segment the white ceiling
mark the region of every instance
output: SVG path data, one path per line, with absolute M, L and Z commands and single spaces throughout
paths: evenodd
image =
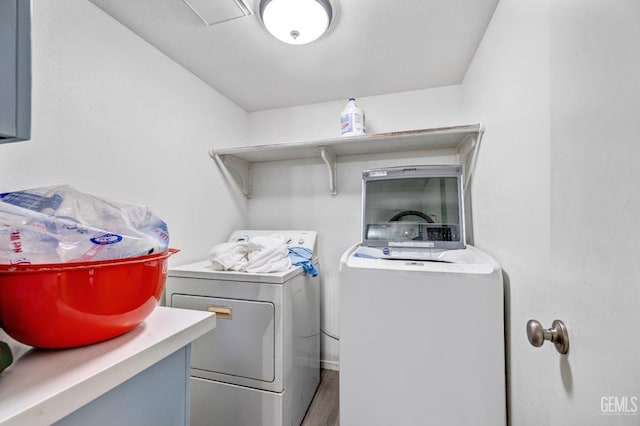
M 259 17 L 259 0 L 245 0 L 255 14 L 207 26 L 183 0 L 89 0 L 117 20 L 247 111 L 254 111 L 342 99 L 446 86 L 461 82 L 499 0 L 331 0 L 335 10 L 334 20 L 328 33 L 313 43 L 300 46 L 284 44 L 271 36 L 264 28 Z M 222 9 L 235 6 L 234 0 L 199 0 L 201 4 L 208 1 L 226 4 Z

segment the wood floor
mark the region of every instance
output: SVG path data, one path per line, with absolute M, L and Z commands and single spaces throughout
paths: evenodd
M 318 389 L 303 421 L 301 426 L 339 426 L 339 375 L 338 371 L 323 369 L 321 375 L 321 381 Z

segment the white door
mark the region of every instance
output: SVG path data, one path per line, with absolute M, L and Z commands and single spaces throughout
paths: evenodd
M 633 0 L 600 1 L 596 0 L 571 0 L 551 3 L 551 22 L 551 272 L 548 307 L 540 308 L 545 312 L 553 311 L 569 327 L 571 342 L 568 356 L 546 361 L 545 372 L 531 371 L 549 381 L 550 425 L 640 425 L 640 126 L 640 2 Z M 553 351 L 548 346 L 536 350 Z

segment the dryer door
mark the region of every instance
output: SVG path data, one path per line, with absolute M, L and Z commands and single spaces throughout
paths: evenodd
M 216 328 L 193 342 L 191 356 L 192 375 L 199 370 L 266 382 L 273 382 L 275 378 L 275 309 L 273 303 L 232 299 L 173 294 L 171 298 L 172 307 L 217 312 Z

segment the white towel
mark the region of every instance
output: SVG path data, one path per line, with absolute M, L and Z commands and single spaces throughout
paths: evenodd
M 209 253 L 209 259 L 214 270 L 228 270 L 243 271 L 247 260 L 247 242 L 235 242 L 233 243 L 221 243 L 212 248 Z
M 277 272 L 284 271 L 290 268 L 291 264 L 285 239 L 282 235 L 275 235 L 273 236 L 258 236 L 249 240 L 248 245 L 248 253 L 247 255 L 248 261 L 245 268 L 247 272 Z
M 218 244 L 209 251 L 209 259 L 214 270 L 225 270 L 244 271 L 254 273 L 261 273 L 285 271 L 291 267 L 291 262 L 289 257 L 285 239 L 282 235 L 275 235 L 271 236 L 258 236 L 251 239 L 247 242 L 235 242 Z

